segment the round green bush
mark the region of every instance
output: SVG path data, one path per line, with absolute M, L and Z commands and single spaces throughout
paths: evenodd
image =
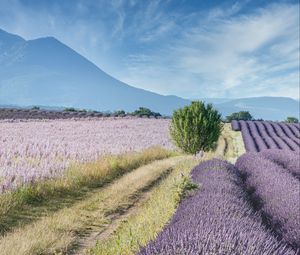
M 215 147 L 221 133 L 223 125 L 221 119 L 221 114 L 216 110 L 215 110 L 211 104 L 206 105 L 200 101 L 196 101 L 191 103 L 191 105 L 185 107 L 174 111 L 170 127 L 170 133 L 173 140 L 176 146 L 180 148 L 184 152 L 192 154 L 196 154 L 201 151 L 207 151 L 211 150 Z

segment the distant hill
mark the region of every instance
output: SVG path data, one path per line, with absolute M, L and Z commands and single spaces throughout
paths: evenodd
M 245 111 L 249 111 L 255 119 L 276 120 L 284 120 L 289 116 L 293 116 L 299 119 L 299 109 L 300 107 L 299 100 L 295 100 L 291 98 L 283 97 L 253 97 L 249 98 L 230 99 L 222 98 L 201 98 L 198 100 L 202 100 L 208 103 L 212 103 L 222 114 L 224 118 L 234 112 Z M 197 100 L 196 98 L 192 100 Z
M 233 112 L 244 111 L 248 111 L 257 119 L 261 118 L 267 120 L 283 120 L 289 116 L 293 116 L 299 118 L 299 101 L 290 98 L 282 97 L 254 97 L 252 98 L 244 98 L 231 100 L 227 102 L 223 103 L 215 104 L 216 108 L 222 112 L 223 116 L 227 116 Z
M 94 109 L 103 111 L 123 109 L 127 111 L 132 111 L 141 106 L 147 107 L 155 111 L 165 114 L 171 114 L 173 110 L 189 103 L 189 101 L 175 96 L 164 96 L 141 89 L 135 88 L 115 79 L 104 72 L 88 60 L 54 38 L 50 37 L 27 41 L 20 37 L 0 30 L 0 104 L 5 105 L 39 105 L 72 107 Z
M 176 96 L 165 96 L 130 86 L 110 76 L 79 54 L 53 37 L 49 37 L 26 41 L 19 36 L 8 33 L 0 29 L 0 106 L 10 107 L 39 105 L 46 109 L 61 109 L 68 107 L 104 111 L 113 111 L 122 109 L 130 113 L 141 106 L 149 108 L 154 111 L 166 115 L 170 115 L 176 109 L 190 103 L 190 101 Z M 255 98 L 230 99 L 222 98 L 199 98 L 207 102 L 211 102 L 221 111 L 224 117 L 235 111 L 248 110 L 256 118 L 275 120 L 282 120 L 289 116 L 299 117 L 299 102 L 290 98 L 272 97 L 259 97 Z

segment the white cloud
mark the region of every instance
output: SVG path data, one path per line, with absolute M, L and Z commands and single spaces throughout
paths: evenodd
M 151 88 L 166 94 L 170 91 L 174 91 L 179 95 L 187 97 L 191 95 L 215 97 L 221 97 L 226 96 L 233 97 L 256 96 L 265 95 L 299 97 L 299 19 L 298 6 L 292 5 L 270 5 L 266 9 L 262 9 L 250 14 L 239 15 L 228 18 L 225 10 L 222 14 L 214 12 L 208 14 L 209 19 L 201 19 L 198 25 L 185 31 L 172 47 L 164 48 L 163 53 L 160 58 L 157 54 L 142 63 L 131 61 L 129 65 L 133 66 L 125 76 L 121 78 L 129 83 L 138 84 L 145 88 Z M 211 18 L 217 16 L 216 20 Z M 220 18 L 226 16 L 226 19 Z
M 50 10 L 42 9 L 38 11 L 23 5 L 17 0 L 1 0 L 0 5 L 0 28 L 20 35 L 28 39 L 51 35 L 57 38 L 88 58 L 116 78 L 135 86 L 165 94 L 174 94 L 185 97 L 238 97 L 267 95 L 299 97 L 299 5 L 280 4 L 270 5 L 250 11 L 245 11 L 246 1 L 237 3 L 231 6 L 214 8 L 210 10 L 195 11 L 187 14 L 180 9 L 169 11 L 168 6 L 168 1 L 158 0 L 146 2 L 118 0 L 93 2 L 78 0 L 74 6 L 73 13 L 66 17 L 61 9 L 57 7 Z M 92 9 L 95 15 L 89 15 Z

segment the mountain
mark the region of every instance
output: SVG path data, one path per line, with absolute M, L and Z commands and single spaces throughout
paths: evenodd
M 51 36 L 34 40 L 25 40 L 19 36 L 8 33 L 0 29 L 0 105 L 30 106 L 37 105 L 52 107 L 70 107 L 90 109 L 102 111 L 112 111 L 122 109 L 126 111 L 132 111 L 141 106 L 147 107 L 156 112 L 170 115 L 174 109 L 187 105 L 191 101 L 174 96 L 164 96 L 128 85 L 114 78 L 107 74 L 85 58 Z M 214 104 L 217 109 L 225 116 L 238 111 L 244 110 L 249 111 L 256 118 L 275 120 L 282 120 L 289 116 L 299 117 L 299 102 L 290 98 L 274 97 L 258 97 L 254 98 L 228 99 L 224 98 L 200 98 L 205 102 Z
M 233 112 L 244 111 L 249 111 L 255 119 L 276 120 L 284 120 L 289 116 L 293 116 L 299 118 L 299 107 L 300 109 L 299 101 L 290 98 L 282 97 L 255 97 L 251 98 L 234 99 L 223 103 L 219 103 L 215 104 L 216 108 L 220 110 L 223 116 L 227 116 Z
M 141 106 L 147 107 L 155 111 L 165 114 L 171 114 L 173 110 L 189 103 L 189 101 L 175 96 L 164 96 L 141 89 L 135 88 L 117 80 L 104 72 L 95 65 L 73 50 L 52 37 L 43 38 L 27 41 L 20 37 L 0 30 L 0 104 L 19 105 L 37 105 L 60 106 L 93 109 L 102 111 L 123 109 L 127 111 L 132 111 Z

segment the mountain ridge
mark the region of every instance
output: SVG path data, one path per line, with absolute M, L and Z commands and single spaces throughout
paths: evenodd
M 17 35 L 11 34 L 0 29 L 0 104 L 25 106 L 32 105 L 46 105 L 52 107 L 70 107 L 92 109 L 102 111 L 113 111 L 122 109 L 129 112 L 134 110 L 141 106 L 146 107 L 168 116 L 176 109 L 188 104 L 192 101 L 173 95 L 164 96 L 157 93 L 134 87 L 114 78 L 102 70 L 90 61 L 79 54 L 74 50 L 53 37 L 44 37 L 32 40 L 26 40 Z M 204 101 L 211 102 L 226 116 L 233 111 L 252 109 L 256 118 L 263 117 L 270 119 L 276 118 L 281 119 L 292 114 L 298 116 L 297 107 L 290 99 L 286 100 L 281 98 L 271 99 L 277 101 L 270 104 L 268 108 L 269 97 L 257 97 L 261 99 L 216 99 L 203 99 Z M 278 101 L 287 105 L 283 110 L 278 108 Z M 261 107 L 267 114 L 261 113 Z

